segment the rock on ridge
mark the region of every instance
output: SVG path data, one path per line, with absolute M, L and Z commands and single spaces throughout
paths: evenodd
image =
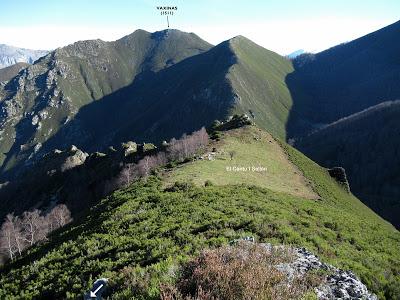
M 377 296 L 369 292 L 367 288 L 353 272 L 339 269 L 331 265 L 321 262 L 319 258 L 304 248 L 288 248 L 292 250 L 295 258 L 292 262 L 278 265 L 277 268 L 281 271 L 285 273 L 290 281 L 296 277 L 300 277 L 312 270 L 320 270 L 327 273 L 325 280 L 322 284 L 315 289 L 318 299 L 323 300 L 339 299 L 346 300 L 378 300 Z M 285 249 L 285 246 L 274 246 L 270 244 L 261 244 L 269 251 Z

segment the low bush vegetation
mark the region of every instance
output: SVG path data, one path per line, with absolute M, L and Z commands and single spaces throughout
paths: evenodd
M 249 299 L 256 300 L 270 299 L 281 300 L 289 300 L 302 299 L 314 286 L 309 283 L 320 283 L 323 279 L 311 281 L 306 278 L 296 278 L 289 283 L 286 274 L 278 270 L 277 265 L 293 262 L 293 255 L 289 250 L 275 251 L 267 251 L 265 247 L 256 243 L 241 242 L 233 246 L 226 246 L 210 250 L 202 251 L 199 256 L 184 264 L 177 282 L 173 285 L 163 285 L 160 292 L 162 300 L 211 300 L 215 299 L 226 300 L 236 299 L 241 300 Z
M 324 261 L 340 268 L 352 270 L 381 299 L 398 299 L 400 282 L 400 234 L 389 224 L 375 214 L 330 177 L 326 169 L 320 167 L 286 144 L 282 143 L 281 154 L 297 168 L 296 172 L 301 173 L 308 187 L 318 197 L 304 197 L 300 195 L 245 183 L 220 185 L 214 175 L 211 185 L 202 178 L 201 185 L 191 181 L 192 177 L 183 171 L 178 182 L 166 185 L 165 178 L 151 175 L 116 191 L 95 205 L 87 215 L 44 241 L 29 248 L 13 261 L 4 265 L 0 272 L 0 299 L 79 299 L 91 286 L 94 280 L 101 277 L 109 278 L 109 286 L 104 296 L 110 299 L 156 299 L 172 297 L 207 299 L 219 296 L 206 278 L 220 279 L 212 283 L 231 296 L 235 286 L 229 286 L 227 279 L 235 280 L 239 287 L 256 277 L 258 284 L 265 287 L 264 292 L 279 297 L 300 297 L 313 300 L 313 295 L 308 292 L 309 283 L 303 283 L 294 291 L 277 290 L 269 281 L 279 281 L 279 273 L 269 274 L 267 278 L 258 276 L 268 265 L 254 266 L 250 263 L 235 261 L 235 250 L 226 246 L 232 241 L 247 236 L 253 236 L 256 241 L 305 247 L 321 257 Z M 168 164 L 171 168 L 177 164 L 179 170 L 185 169 L 182 161 L 173 160 Z M 224 266 L 225 278 L 218 277 L 217 271 Z M 228 262 L 220 259 L 230 253 L 232 260 Z M 250 291 L 243 288 L 238 293 L 245 296 Z M 276 147 L 277 142 L 267 141 L 268 145 Z
M 275 192 L 259 187 L 242 185 L 232 186 L 213 186 L 201 187 L 188 183 L 180 183 L 166 190 L 160 179 L 151 176 L 145 181 L 137 181 L 128 188 L 118 191 L 106 198 L 93 208 L 88 216 L 56 235 L 52 235 L 48 241 L 30 248 L 19 258 L 3 267 L 0 273 L 0 299 L 30 299 L 42 297 L 50 299 L 75 299 L 87 292 L 95 279 L 105 277 L 110 279 L 108 293 L 110 299 L 160 299 L 160 286 L 173 285 L 180 265 L 186 263 L 205 249 L 212 249 L 227 245 L 230 241 L 246 236 L 254 236 L 256 241 L 303 246 L 317 254 L 325 261 L 342 268 L 352 270 L 382 299 L 396 299 L 398 295 L 400 261 L 398 249 L 400 242 L 400 234 L 371 212 L 354 206 L 349 195 L 343 191 L 348 198 L 342 200 L 334 198 L 343 190 L 337 185 L 332 193 L 323 194 L 323 200 L 312 200 Z M 330 189 L 329 182 L 317 181 L 321 189 Z M 338 224 L 326 227 L 325 223 Z

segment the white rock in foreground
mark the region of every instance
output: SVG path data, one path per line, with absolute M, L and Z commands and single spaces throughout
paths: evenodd
M 348 300 L 378 300 L 377 296 L 369 292 L 366 286 L 357 278 L 355 274 L 350 271 L 345 271 L 324 263 L 319 260 L 319 258 L 304 248 L 292 248 L 295 257 L 293 262 L 277 266 L 278 269 L 286 274 L 289 280 L 293 280 L 294 277 L 299 277 L 312 270 L 320 270 L 327 271 L 328 274 L 324 283 L 319 286 L 315 289 L 318 299 L 323 300 L 331 300 L 335 299 Z M 273 250 L 284 249 L 284 246 L 274 246 L 270 244 L 261 244 L 270 251 Z

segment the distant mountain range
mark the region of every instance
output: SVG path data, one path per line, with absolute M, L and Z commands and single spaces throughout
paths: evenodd
M 31 64 L 42 56 L 46 55 L 50 51 L 42 50 L 35 50 L 20 48 L 15 47 L 3 44 L 0 44 L 0 69 L 22 62 Z
M 239 36 L 213 46 L 191 33 L 169 30 L 152 33 L 139 30 L 115 42 L 105 42 L 100 40 L 82 41 L 51 52 L 22 71 L 0 89 L 0 179 L 9 179 L 46 153 L 57 148 L 65 149 L 74 144 L 85 151 L 96 151 L 127 140 L 160 142 L 212 123 L 216 119 L 225 119 L 231 115 L 245 113 L 258 125 L 279 138 L 292 141 L 322 165 L 339 166 L 344 165 L 348 170 L 352 187 L 368 205 L 369 199 L 361 197 L 363 186 L 357 184 L 356 161 L 345 163 L 336 157 L 323 155 L 325 148 L 321 147 L 318 155 L 309 149 L 308 136 L 330 124 L 384 102 L 400 99 L 400 62 L 398 58 L 400 51 L 400 21 L 359 39 L 316 54 L 302 54 L 291 60 L 261 47 L 244 37 Z M 386 155 L 371 176 L 380 177 L 386 167 L 394 158 Z M 367 128 L 365 134 L 384 133 L 385 128 Z M 332 143 L 339 143 L 337 137 L 342 131 L 332 130 Z M 364 147 L 363 143 L 355 143 L 348 151 L 361 152 L 355 147 Z M 374 200 L 383 194 L 376 186 Z M 384 209 L 375 206 L 379 214 Z M 399 145 L 393 145 L 397 154 Z

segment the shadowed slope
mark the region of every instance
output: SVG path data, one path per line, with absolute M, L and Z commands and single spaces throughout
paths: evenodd
M 291 92 L 294 102 L 287 127 L 288 137 L 298 137 L 323 124 L 328 124 L 346 116 L 353 114 L 369 107 L 385 101 L 400 99 L 400 56 L 400 21 L 386 27 L 350 42 L 345 43 L 316 54 L 306 54 L 298 56 L 293 62 L 296 70 L 287 77 L 286 81 Z M 298 85 L 302 86 L 308 97 L 298 93 Z
M 45 142 L 53 137 L 58 131 L 72 120 L 81 107 L 100 99 L 130 84 L 136 79 L 145 74 L 159 71 L 176 63 L 188 57 L 208 50 L 212 46 L 195 35 L 174 30 L 168 30 L 152 33 L 137 29 L 134 33 L 114 42 L 106 42 L 99 40 L 81 41 L 63 48 L 57 49 L 27 68 L 0 90 L 0 141 L 0 157 L 1 169 L 3 173 L 28 160 L 28 164 Z M 68 140 L 79 140 L 84 132 L 79 126 L 73 132 L 69 132 Z M 96 116 L 90 116 L 91 121 Z
M 137 141 L 153 141 L 157 142 L 192 131 L 202 126 L 206 126 L 216 119 L 224 119 L 235 113 L 246 113 L 253 116 L 255 123 L 281 137 L 285 136 L 284 125 L 288 115 L 291 102 L 289 91 L 284 87 L 284 77 L 292 70 L 290 61 L 253 43 L 242 37 L 238 37 L 224 42 L 204 53 L 186 59 L 170 67 L 155 73 L 148 73 L 135 80 L 131 85 L 82 108 L 74 120 L 49 142 L 48 148 L 56 147 L 59 142 L 76 143 L 82 148 L 92 150 L 130 139 Z M 78 140 L 68 140 L 69 132 L 74 132 L 76 128 L 84 129 Z
M 400 101 L 383 103 L 333 123 L 326 127 L 298 141 L 295 145 L 307 155 L 311 157 L 321 164 L 328 167 L 343 166 L 349 178 L 351 190 L 371 208 L 399 228 L 400 224 L 399 216 L 400 212 L 400 176 L 399 172 L 400 158 L 400 147 L 399 143 L 400 125 L 399 119 L 400 113 Z
M 316 54 L 305 54 L 298 57 L 293 61 L 296 70 L 287 77 L 286 81 L 290 89 L 294 102 L 287 126 L 288 138 L 295 138 L 297 146 L 313 159 L 325 166 L 342 166 L 346 169 L 350 183 L 350 187 L 364 202 L 398 226 L 400 221 L 398 217 L 398 179 L 400 175 L 398 168 L 398 121 L 400 114 L 397 103 L 377 105 L 389 101 L 400 99 L 400 21 L 350 42 L 337 46 Z M 306 95 L 299 93 L 299 84 Z

